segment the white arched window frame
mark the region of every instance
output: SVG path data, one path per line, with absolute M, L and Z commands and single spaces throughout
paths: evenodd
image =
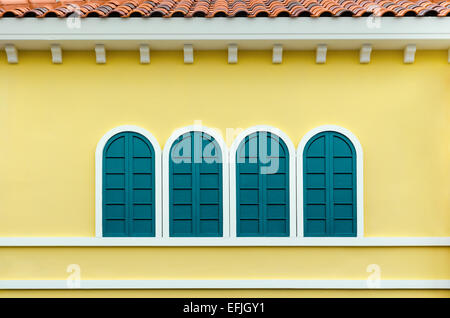
M 170 223 L 170 206 L 169 195 L 170 191 L 169 186 L 169 158 L 172 145 L 180 136 L 190 132 L 203 132 L 213 137 L 218 144 L 221 150 L 222 164 L 222 181 L 223 217 L 223 237 L 229 237 L 229 176 L 228 153 L 228 149 L 223 138 L 217 130 L 207 127 L 194 125 L 181 128 L 174 131 L 165 144 L 163 151 L 163 162 L 162 166 L 163 176 L 162 184 L 163 192 L 163 214 L 162 218 L 163 222 L 163 232 L 162 236 L 168 238 L 170 237 L 170 229 L 169 231 Z M 209 238 L 196 237 L 194 238 L 177 238 L 175 239 L 188 240 L 204 240 Z
M 103 210 L 102 212 L 103 206 L 103 154 L 104 148 L 110 138 L 119 133 L 126 132 L 133 132 L 138 133 L 146 137 L 153 147 L 155 158 L 155 184 L 154 188 L 155 194 L 155 237 L 162 237 L 162 215 L 161 192 L 161 149 L 157 140 L 151 133 L 141 127 L 130 125 L 124 125 L 112 129 L 103 136 L 97 144 L 95 156 L 95 182 L 96 186 L 95 207 L 95 227 L 96 237 L 100 238 L 103 237 Z
M 363 206 L 364 208 L 363 199 L 364 198 L 363 191 L 363 152 L 362 147 L 357 137 L 351 132 L 349 130 L 339 126 L 333 125 L 324 125 L 315 128 L 306 133 L 300 141 L 297 151 L 297 191 L 298 229 L 298 237 L 304 237 L 303 220 L 304 213 L 303 206 L 303 153 L 306 145 L 310 139 L 319 133 L 330 131 L 339 133 L 347 137 L 352 142 L 356 152 L 356 187 L 357 195 L 356 199 L 357 221 L 357 234 L 356 238 L 364 237 L 364 217 Z M 309 238 L 307 239 L 320 240 L 327 239 L 329 238 L 318 237 L 316 238 Z M 334 237 L 330 239 L 340 239 Z
M 289 226 L 290 232 L 289 237 L 297 237 L 296 196 L 296 172 L 295 168 L 296 162 L 295 157 L 296 153 L 294 145 L 288 136 L 280 130 L 271 126 L 262 125 L 251 127 L 241 132 L 234 141 L 230 149 L 230 156 L 229 160 L 230 164 L 230 237 L 236 237 L 236 188 L 236 153 L 239 146 L 246 137 L 257 132 L 268 132 L 279 137 L 285 143 L 289 153 L 289 222 L 290 222 Z M 260 237 L 256 238 L 252 238 L 250 239 L 265 240 L 273 240 L 275 237 Z

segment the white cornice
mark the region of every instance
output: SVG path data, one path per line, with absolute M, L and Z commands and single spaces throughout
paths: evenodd
M 330 50 L 343 49 L 359 49 L 365 43 L 373 44 L 373 50 L 386 49 L 402 49 L 409 44 L 416 44 L 418 50 L 427 49 L 448 49 L 450 45 L 450 17 L 409 17 L 405 18 L 383 17 L 355 18 L 218 18 L 210 19 L 200 18 L 178 19 L 152 18 L 113 19 L 91 18 L 81 19 L 78 24 L 66 19 L 22 19 L 16 18 L 0 19 L 0 46 L 3 47 L 7 44 L 15 44 L 18 49 L 48 49 L 52 43 L 60 43 L 63 49 L 68 50 L 92 49 L 98 43 L 104 44 L 107 49 L 120 50 L 138 49 L 142 43 L 149 43 L 151 50 L 182 50 L 184 43 L 192 44 L 196 50 L 204 50 L 225 49 L 231 43 L 236 44 L 240 50 L 261 49 L 271 50 L 274 44 L 283 45 L 284 50 L 313 50 L 318 44 L 325 43 Z

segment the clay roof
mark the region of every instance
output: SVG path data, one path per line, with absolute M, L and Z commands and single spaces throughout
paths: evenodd
M 310 17 L 325 17 L 329 16 L 344 17 L 379 16 L 394 16 L 398 17 L 417 16 L 450 16 L 450 0 L 444 1 L 439 0 L 435 1 L 425 0 L 412 1 L 406 0 L 274 0 L 140 0 L 121 0 L 107 1 L 99 0 L 91 1 L 77 0 L 73 1 L 39 0 L 0 0 L 0 18 L 15 17 L 35 17 L 39 18 L 48 17 L 66 17 L 75 13 L 82 17 L 201 17 Z

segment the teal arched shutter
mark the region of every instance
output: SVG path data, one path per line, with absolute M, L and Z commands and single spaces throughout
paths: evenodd
M 174 142 L 171 148 L 169 160 L 169 203 L 170 225 L 170 236 L 179 237 L 218 237 L 223 236 L 223 178 L 221 150 L 216 140 L 208 134 L 202 132 L 192 131 L 181 136 Z
M 289 236 L 289 158 L 289 152 L 284 142 L 277 136 L 267 132 L 256 132 L 246 137 L 239 146 L 236 155 L 236 203 L 237 213 L 236 217 L 237 223 L 237 236 L 243 236 L 252 237 L 261 236 L 282 237 Z
M 103 236 L 110 237 L 122 237 L 126 236 L 141 237 L 155 236 L 155 165 L 154 149 L 150 142 L 142 135 L 132 132 L 125 132 L 114 135 L 105 145 L 103 155 Z
M 332 131 L 326 131 L 318 134 L 311 138 L 306 145 L 303 153 L 304 207 L 304 230 L 305 236 L 356 236 L 356 153 L 352 142 L 342 134 Z

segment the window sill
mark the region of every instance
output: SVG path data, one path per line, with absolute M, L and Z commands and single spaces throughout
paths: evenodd
M 62 246 L 82 246 L 91 247 L 114 246 L 120 247 L 123 246 L 188 246 L 246 246 L 250 247 L 253 246 L 325 246 L 394 246 L 450 246 L 450 237 L 307 237 L 297 238 L 293 237 L 285 238 L 269 238 L 265 237 L 251 238 L 244 237 L 234 238 L 154 238 L 125 237 L 115 238 L 106 237 L 102 238 L 92 237 L 0 237 L 0 247 L 29 246 L 43 247 Z

